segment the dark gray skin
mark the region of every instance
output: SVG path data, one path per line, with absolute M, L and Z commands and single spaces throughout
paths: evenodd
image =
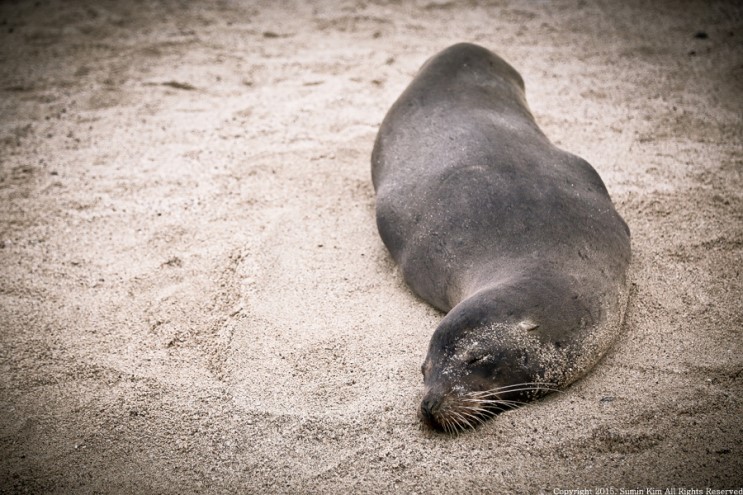
M 377 223 L 380 235 L 414 293 L 447 314 L 433 334 L 423 368 L 425 390 L 418 417 L 431 428 L 453 432 L 476 425 L 499 411 L 538 397 L 551 390 L 562 389 L 586 373 L 601 357 L 618 335 L 627 301 L 627 272 L 631 256 L 629 228 L 616 211 L 600 176 L 585 160 L 555 147 L 539 129 L 527 105 L 522 77 L 504 60 L 484 48 L 470 44 L 456 44 L 430 59 L 388 112 L 380 128 L 372 155 L 372 173 L 376 196 Z

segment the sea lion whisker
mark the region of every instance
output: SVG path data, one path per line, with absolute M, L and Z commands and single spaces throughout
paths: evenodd
M 451 428 L 451 431 L 455 433 L 457 432 L 459 426 L 457 418 L 450 413 L 453 411 L 447 411 L 448 421 L 449 419 L 449 424 Z
M 464 420 L 464 424 L 465 424 L 467 429 L 474 429 L 475 425 L 476 426 L 470 418 L 465 418 Z M 461 430 L 464 431 L 465 427 Z
M 547 383 L 541 382 L 520 382 L 511 384 L 508 385 L 500 386 L 490 389 L 469 392 L 472 394 L 485 394 L 505 390 L 516 387 L 529 386 L 535 386 L 548 385 Z
M 504 411 L 517 408 L 526 404 L 525 402 L 507 401 L 493 401 L 485 405 L 488 411 L 494 409 L 498 411 Z
M 458 434 L 458 433 L 461 428 L 460 420 L 456 417 L 452 415 L 451 420 L 452 431 L 454 434 Z
M 450 423 L 448 419 L 442 419 L 444 420 L 439 423 L 440 424 L 446 433 L 451 433 L 450 427 Z
M 463 411 L 460 408 L 459 412 L 464 416 L 468 418 L 470 418 L 476 421 L 480 424 L 484 424 L 482 420 L 479 416 L 478 414 L 475 414 Z
M 482 392 L 490 392 L 494 390 L 508 390 L 509 388 L 526 386 L 527 385 L 531 385 L 540 386 L 545 385 L 550 386 L 554 386 L 554 383 L 546 382 L 521 382 L 517 383 L 512 383 L 509 385 L 504 385 L 487 390 L 483 390 Z
M 519 407 L 527 404 L 527 402 L 517 401 L 502 401 L 500 404 L 506 407 L 513 408 Z
M 491 395 L 476 399 L 477 400 L 499 400 L 502 398 L 501 395 L 497 394 L 491 394 Z M 517 389 L 512 393 L 528 392 L 535 391 L 532 389 Z
M 513 408 L 509 408 L 498 405 L 491 405 L 493 406 L 489 406 L 493 409 L 493 411 L 492 415 L 495 415 L 499 413 L 507 411 Z
M 498 387 L 491 389 L 482 391 L 472 392 L 472 394 L 480 395 L 484 395 L 496 393 L 501 393 L 510 392 L 516 388 L 527 387 L 532 388 L 536 390 L 555 390 L 555 384 L 543 382 L 524 382 Z
M 556 392 L 560 390 L 554 389 L 549 389 L 545 387 L 523 386 L 520 388 L 511 388 L 507 390 L 498 389 L 494 389 L 485 393 L 478 393 L 477 397 L 481 397 L 496 396 L 500 394 L 521 392 L 528 391 L 535 391 Z
M 461 426 L 464 424 L 471 428 L 472 425 L 469 422 L 460 412 L 461 411 L 451 411 L 451 415 L 452 413 L 458 421 L 457 422 L 462 430 L 465 429 Z
M 460 410 L 459 412 L 467 428 L 471 429 L 475 426 L 472 421 L 477 419 L 476 417 L 470 414 Z
M 474 399 L 470 398 L 469 401 L 476 404 L 481 407 L 490 407 L 495 404 L 500 404 L 507 405 L 513 407 L 526 404 L 526 401 L 520 401 L 513 399 L 506 399 L 495 396 L 491 398 L 478 398 Z
M 522 405 L 527 404 L 527 402 L 504 399 L 493 399 L 491 400 L 487 400 L 483 402 L 483 404 L 490 405 L 497 404 L 518 405 Z
M 478 401 L 478 405 L 476 407 L 472 406 L 471 409 L 472 410 L 477 412 L 480 413 L 487 410 L 492 404 L 501 402 L 500 400 L 492 399 L 485 399 Z
M 526 387 L 521 388 L 516 388 L 505 391 L 492 392 L 485 394 L 480 394 L 476 396 L 472 395 L 468 396 L 469 400 L 473 400 L 486 399 L 496 397 L 507 394 L 511 394 L 523 392 L 551 392 L 551 390 L 542 388 Z
M 462 405 L 461 404 L 460 409 L 465 409 L 469 411 L 472 411 L 472 414 L 478 414 L 482 413 L 485 409 L 482 407 L 478 405 L 479 406 L 466 405 Z
M 477 408 L 482 411 L 486 411 L 491 408 L 495 405 L 503 405 L 511 407 L 526 404 L 526 402 L 517 401 L 504 399 L 482 399 L 478 401 L 479 407 Z
M 447 420 L 447 424 L 449 428 L 448 427 L 447 433 L 452 434 L 457 434 L 458 430 L 458 424 L 455 417 L 454 419 L 453 417 Z

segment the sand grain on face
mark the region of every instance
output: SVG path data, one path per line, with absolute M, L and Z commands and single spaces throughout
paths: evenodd
M 743 470 L 741 312 L 743 249 L 743 148 L 741 144 L 741 9 L 730 2 L 655 3 L 627 2 L 492 3 L 488 5 L 452 2 L 379 3 L 355 1 L 259 5 L 248 2 L 3 2 L 0 7 L 0 493 L 272 493 L 553 492 L 555 488 L 635 487 L 739 488 Z M 503 415 L 472 433 L 451 438 L 419 431 L 415 412 L 423 391 L 419 369 L 440 314 L 415 299 L 402 283 L 375 230 L 369 156 L 381 118 L 426 58 L 459 40 L 475 42 L 498 52 L 523 74 L 528 102 L 542 130 L 560 147 L 584 157 L 599 171 L 618 209 L 633 231 L 632 293 L 621 338 L 599 365 L 565 392 Z

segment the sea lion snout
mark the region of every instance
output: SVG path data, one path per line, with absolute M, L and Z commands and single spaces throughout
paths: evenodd
M 440 429 L 441 427 L 436 418 L 436 416 L 440 409 L 441 401 L 440 397 L 435 397 L 429 393 L 424 396 L 421 402 L 418 413 L 419 419 L 427 426 L 434 429 Z
M 443 431 L 449 430 L 457 416 L 461 416 L 461 412 L 457 412 L 458 406 L 461 401 L 458 393 L 451 389 L 444 389 L 440 386 L 435 386 L 426 388 L 418 410 L 418 416 L 420 421 L 426 426 L 434 430 Z

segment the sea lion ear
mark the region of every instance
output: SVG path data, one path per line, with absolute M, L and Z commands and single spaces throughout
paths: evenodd
M 530 319 L 525 319 L 518 324 L 518 328 L 525 331 L 529 331 L 537 329 L 540 326 L 532 320 Z
M 431 366 L 432 368 L 430 359 L 427 358 L 422 364 L 421 367 L 421 372 L 424 377 L 427 375 L 427 372 L 430 372 Z

